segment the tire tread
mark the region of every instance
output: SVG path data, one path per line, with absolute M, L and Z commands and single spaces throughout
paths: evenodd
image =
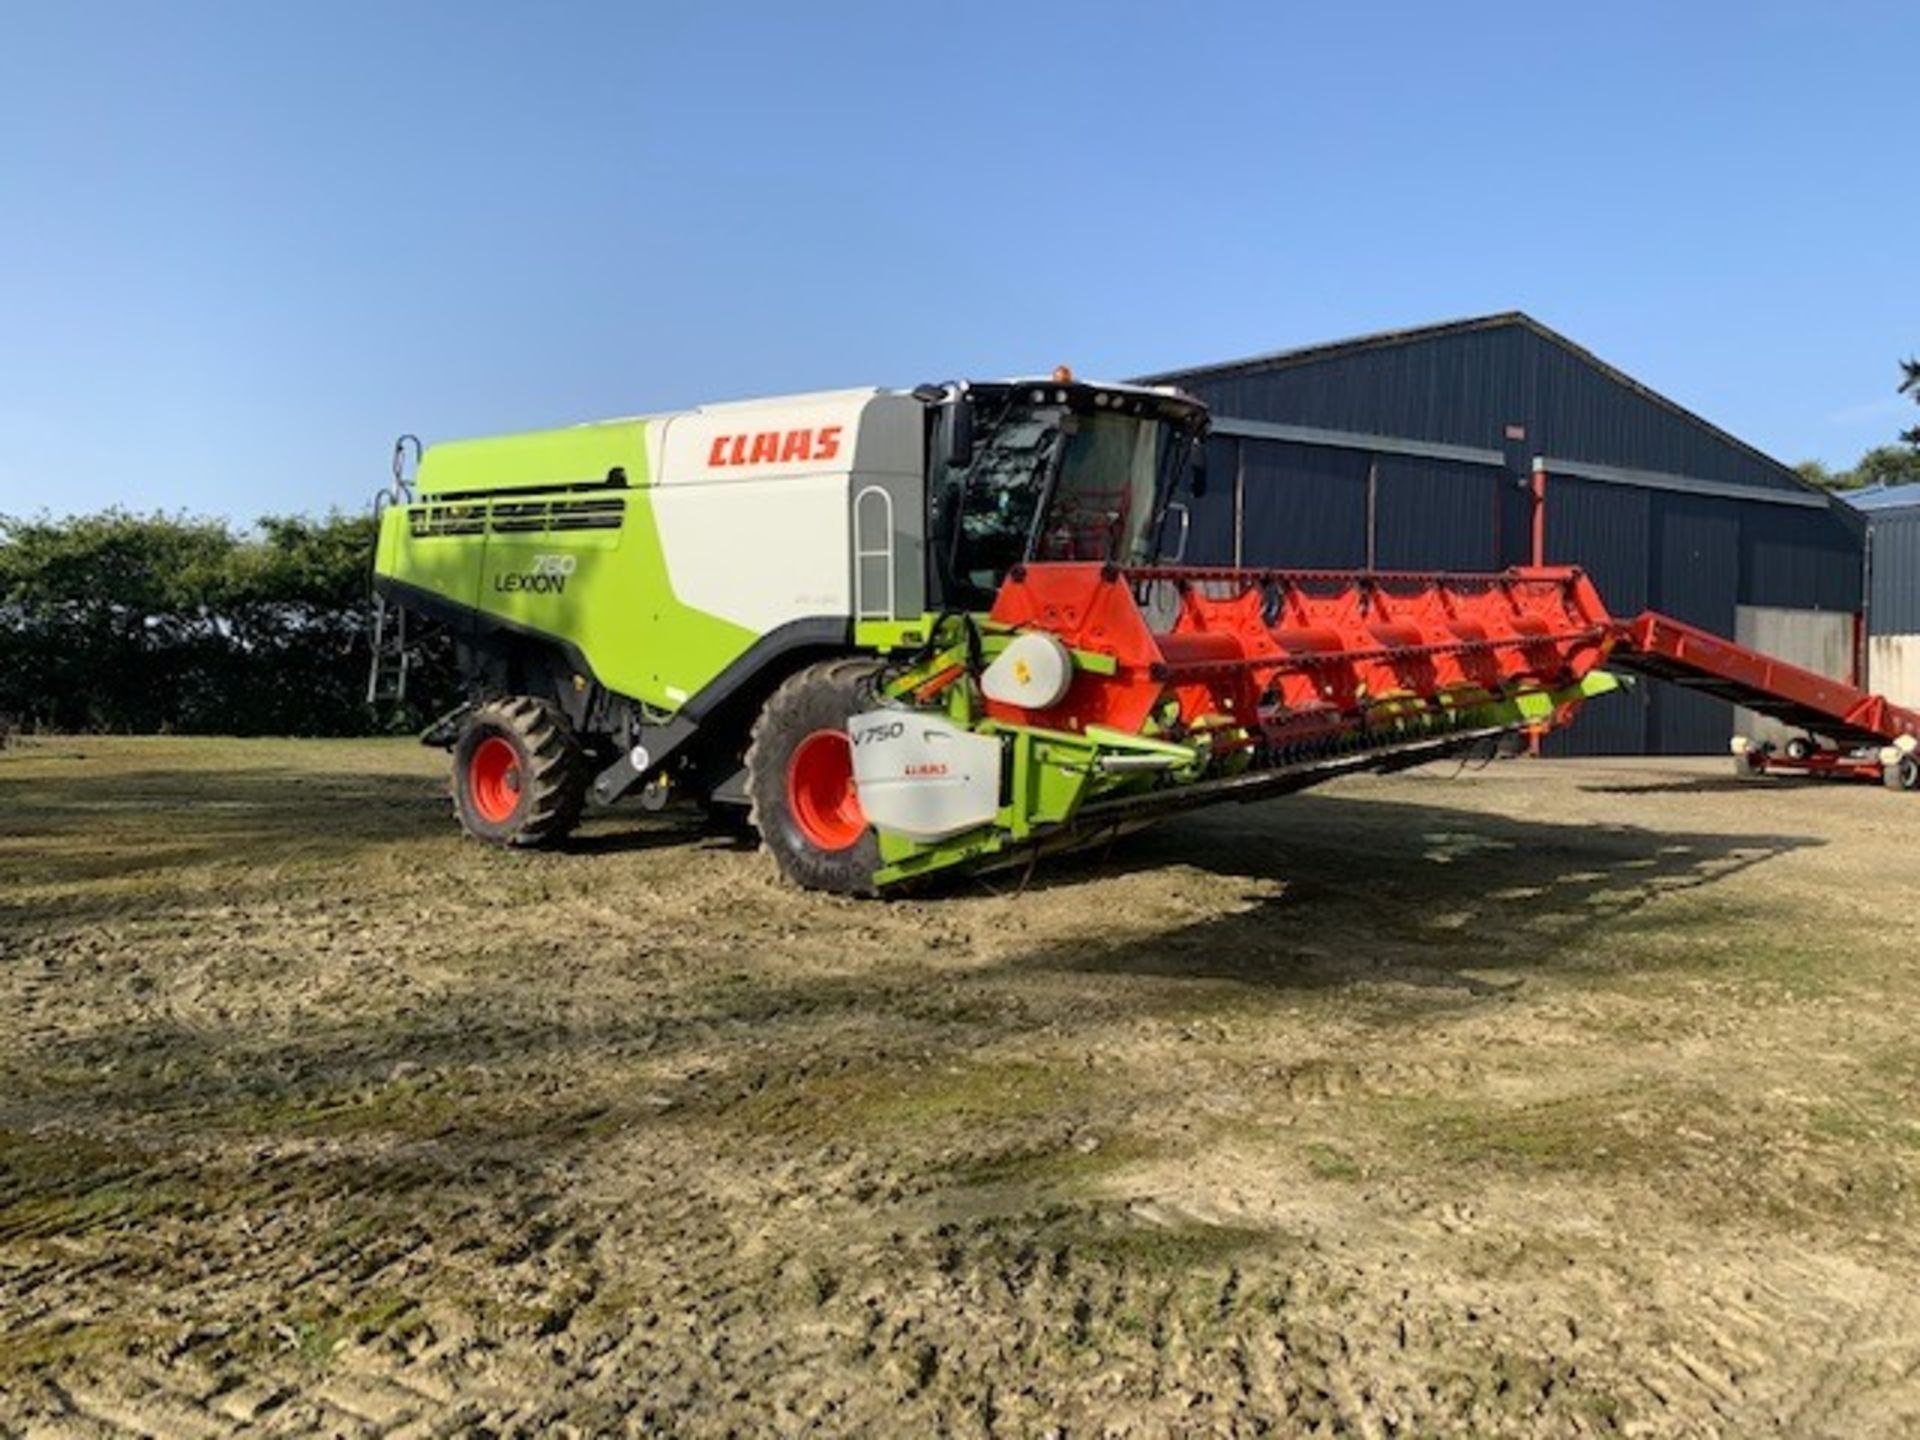
M 744 759 L 749 800 L 748 820 L 779 877 L 793 884 L 837 893 L 870 896 L 875 893 L 872 875 L 878 861 L 877 850 L 870 840 L 861 842 L 859 858 L 788 854 L 775 831 L 776 818 L 763 810 L 771 791 L 784 795 L 785 752 L 776 755 L 773 747 L 799 738 L 781 733 L 795 713 L 833 696 L 837 709 L 850 715 L 872 701 L 871 683 L 881 670 L 880 662 L 866 657 L 842 656 L 808 665 L 786 678 L 767 700 L 753 722 Z
M 478 838 L 515 848 L 539 848 L 556 844 L 573 831 L 583 814 L 588 785 L 586 757 L 565 716 L 552 702 L 528 696 L 513 696 L 479 705 L 466 720 L 464 735 L 483 729 L 505 734 L 518 743 L 528 762 L 522 790 L 532 792 L 523 816 L 512 831 L 502 835 L 476 834 L 461 804 L 460 787 L 463 783 L 457 763 L 453 783 L 455 809 L 466 829 Z

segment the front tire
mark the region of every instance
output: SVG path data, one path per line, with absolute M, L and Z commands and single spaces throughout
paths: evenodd
M 456 814 L 468 835 L 491 844 L 528 849 L 556 844 L 576 828 L 589 787 L 584 753 L 565 716 L 549 702 L 523 696 L 488 702 L 467 716 L 453 750 L 452 790 Z
M 880 858 L 877 838 L 861 809 L 853 786 L 852 750 L 846 721 L 876 704 L 877 663 L 860 659 L 839 659 L 809 666 L 793 675 L 769 698 L 755 723 L 746 759 L 751 821 L 784 878 L 801 887 L 841 894 L 873 895 Z

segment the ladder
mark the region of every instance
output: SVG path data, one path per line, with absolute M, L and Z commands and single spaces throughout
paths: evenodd
M 405 702 L 412 657 L 407 638 L 407 613 L 404 607 L 389 605 L 384 595 L 375 593 L 371 621 L 371 651 L 366 703 L 375 709 L 388 705 L 397 706 Z
M 407 610 L 402 606 L 388 603 L 387 597 L 371 584 L 371 571 L 368 584 L 373 596 L 369 628 L 370 656 L 366 703 L 371 708 L 404 704 L 414 655 L 408 636 Z M 392 463 L 392 483 L 376 493 L 372 508 L 376 537 L 385 511 L 391 503 L 410 504 L 413 492 L 406 471 L 406 455 L 410 446 L 417 467 L 421 444 L 416 436 L 402 435 L 395 442 Z

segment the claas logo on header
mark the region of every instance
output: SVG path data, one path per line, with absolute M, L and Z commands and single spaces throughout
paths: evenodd
M 820 428 L 716 435 L 711 443 L 707 463 L 710 468 L 831 460 L 839 454 L 843 426 L 834 425 Z

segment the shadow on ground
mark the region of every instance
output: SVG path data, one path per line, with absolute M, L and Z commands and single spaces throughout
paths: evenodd
M 1043 863 L 1022 902 L 1051 908 L 1050 932 L 1073 935 L 976 968 L 930 966 L 934 948 L 955 954 L 1006 920 L 1006 906 L 959 893 L 946 900 L 850 907 L 797 893 L 755 898 L 766 948 L 732 953 L 663 923 L 658 944 L 630 950 L 595 941 L 590 893 L 526 901 L 552 908 L 556 943 L 529 957 L 468 953 L 462 933 L 435 931 L 419 959 L 440 976 L 428 994 L 403 958 L 378 970 L 379 993 L 338 1014 L 339 988 L 315 990 L 314 1007 L 259 1027 L 174 1018 L 167 995 L 176 963 L 135 934 L 112 940 L 143 960 L 156 1001 L 115 994 L 127 1017 L 115 1025 L 16 1037 L 0 1124 L 27 1129 L 50 1123 L 103 1133 L 151 1130 L 346 1145 L 365 1161 L 363 1141 L 416 1147 L 388 1185 L 430 1183 L 418 1146 L 531 1170 L 659 1113 L 646 1071 L 682 1051 L 709 1054 L 704 1104 L 719 1118 L 769 1085 L 849 1065 L 884 1082 L 889 1066 L 966 1060 L 1023 1033 L 1059 1034 L 1167 1006 L 1167 991 L 1023 984 L 1044 975 L 1125 976 L 1302 991 L 1381 981 L 1496 999 L 1530 973 L 1644 963 L 1630 938 L 1653 901 L 1704 889 L 1818 840 L 1796 835 L 1682 833 L 1520 820 L 1437 806 L 1320 794 L 1171 821 L 1099 855 Z M 255 870 L 295 857 L 321 859 L 323 876 L 363 846 L 446 832 L 450 823 L 434 784 L 411 776 L 291 776 L 268 771 L 219 776 L 190 772 L 133 774 L 103 798 L 84 781 L 36 786 L 26 823 L 53 841 L 33 863 L 75 882 L 93 873 L 92 846 L 126 844 L 124 862 L 158 869 L 187 862 L 165 845 L 233 851 Z M 1187 870 L 1247 881 L 1244 904 L 1224 912 L 1217 884 L 1192 919 L 1167 924 L 1152 908 L 1103 917 L 1091 906 L 1135 901 L 1108 883 L 1135 873 Z M 717 843 L 718 834 L 659 822 L 585 840 L 578 865 L 602 851 Z M 780 936 L 843 912 L 848 941 L 837 967 L 795 963 Z M 396 914 L 378 922 L 363 943 L 389 958 L 426 923 Z M 46 903 L 43 919 L 73 922 L 84 893 Z M 1085 924 L 1063 924 L 1059 911 L 1085 893 Z M 638 962 L 666 967 L 642 989 L 629 970 Z M 33 920 L 21 907 L 0 905 L 0 923 Z M 249 941 L 236 950 L 234 975 L 250 974 Z M 51 985 L 64 959 L 41 946 Z M 185 795 L 218 798 L 181 811 Z M 1164 882 L 1147 899 L 1165 905 Z
M 1866 783 L 1831 779 L 1813 776 L 1774 773 L 1760 778 L 1747 779 L 1735 775 L 1709 776 L 1658 782 L 1626 782 L 1611 784 L 1587 784 L 1579 787 L 1581 793 L 1600 795 L 1701 794 L 1720 796 L 1743 794 L 1757 801 L 1763 798 L 1768 790 L 1828 789 Z
M 1265 987 L 1314 988 L 1374 977 L 1488 994 L 1501 992 L 1525 971 L 1592 964 L 1591 953 L 1614 933 L 1637 926 L 1641 911 L 1662 897 L 1703 889 L 1783 855 L 1825 842 L 1796 835 L 1679 833 L 1622 826 L 1539 823 L 1452 809 L 1319 795 L 1290 798 L 1252 816 L 1194 817 L 1133 838 L 1105 860 L 1068 861 L 1035 883 L 1052 888 L 1120 870 L 1180 865 L 1261 882 L 1262 895 L 1241 912 L 1204 918 L 1143 940 L 1103 942 L 1095 925 L 1086 939 L 1050 946 L 1017 962 L 1021 968 L 1235 980 Z M 1466 972 L 1498 969 L 1508 981 L 1496 985 Z

